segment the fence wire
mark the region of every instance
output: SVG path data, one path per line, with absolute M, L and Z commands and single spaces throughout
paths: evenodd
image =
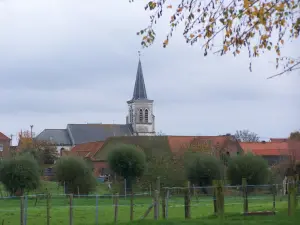
M 27 195 L 23 197 L 14 197 L 4 196 L 0 197 L 0 221 L 4 224 L 20 224 L 21 219 L 24 225 L 35 225 L 46 224 L 50 220 L 52 225 L 58 223 L 75 225 L 84 224 L 87 220 L 92 224 L 102 224 L 116 221 L 127 222 L 131 219 L 138 220 L 142 218 L 147 219 L 151 219 L 155 218 L 155 206 L 153 198 L 154 194 L 148 192 L 118 195 L 74 195 L 56 194 L 51 194 L 49 198 L 47 194 Z M 189 205 L 191 212 L 191 217 L 196 218 L 214 214 L 216 211 L 215 207 L 216 197 L 214 193 L 214 187 L 199 187 L 193 186 L 188 189 L 180 187 L 162 188 L 159 193 L 159 202 L 158 217 L 175 218 L 184 219 L 186 203 L 185 201 L 186 191 L 189 191 L 190 200 Z M 249 211 L 267 211 L 288 209 L 287 196 L 284 192 L 284 186 L 280 185 L 266 185 L 246 186 Z M 245 193 L 242 186 L 224 186 L 224 209 L 226 213 L 242 213 L 245 199 Z M 132 214 L 130 209 L 133 208 Z

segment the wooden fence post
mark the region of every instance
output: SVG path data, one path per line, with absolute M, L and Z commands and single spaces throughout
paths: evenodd
M 47 206 L 46 211 L 47 221 L 47 225 L 50 225 L 50 193 L 47 193 L 46 208 Z
M 162 196 L 162 213 L 163 219 L 166 219 L 166 192 L 164 189 Z
M 73 194 L 70 194 L 69 197 L 69 224 L 72 225 L 73 225 Z
M 190 205 L 190 182 L 188 182 L 187 187 L 185 191 L 184 201 L 185 207 L 185 219 L 189 219 L 191 218 Z
M 114 197 L 114 223 L 117 223 L 118 215 L 118 209 L 119 195 L 117 192 Z
M 134 194 L 132 189 L 131 191 L 130 206 L 130 221 L 133 221 L 134 209 Z
M 247 186 L 247 182 L 246 178 L 242 178 L 242 186 L 243 196 L 244 202 L 243 207 L 244 205 L 243 209 L 244 207 L 244 212 L 245 214 L 248 213 L 248 199 Z
M 288 177 L 288 215 L 290 216 L 294 214 L 295 212 L 296 207 L 297 203 L 297 199 L 296 188 L 294 177 Z
M 222 180 L 218 180 L 217 182 L 216 180 L 216 194 L 217 210 L 218 216 L 223 218 L 224 214 L 224 189 Z
M 213 200 L 214 212 L 215 216 L 217 213 L 217 209 L 216 194 L 216 180 L 214 180 L 213 183 Z
M 20 225 L 24 225 L 24 196 L 21 196 L 20 199 Z
M 276 191 L 276 186 L 274 183 L 272 187 L 273 191 L 272 194 L 273 192 L 273 211 L 275 214 L 276 208 L 276 195 L 277 189 Z
M 170 194 L 170 190 L 168 189 L 167 188 L 166 201 L 165 211 L 166 213 L 165 212 L 166 216 L 165 214 L 166 218 L 168 218 L 168 203 Z
M 96 225 L 98 225 L 99 215 L 98 216 L 99 212 L 99 197 L 100 196 L 96 195 L 96 205 L 95 209 L 96 207 L 95 218 Z
M 159 204 L 159 194 L 158 190 L 155 190 L 154 203 L 154 207 L 155 205 L 154 210 L 154 219 L 157 220 L 158 220 L 159 216 L 159 206 L 158 208 Z

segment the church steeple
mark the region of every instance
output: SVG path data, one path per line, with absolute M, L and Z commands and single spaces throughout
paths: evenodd
M 147 96 L 145 84 L 143 74 L 141 62 L 140 58 L 139 57 L 138 67 L 136 77 L 134 89 L 132 100 L 140 100 L 147 99 Z
M 155 117 L 153 113 L 153 100 L 149 100 L 147 97 L 146 89 L 143 74 L 141 62 L 140 57 L 139 59 L 137 71 L 133 95 L 131 100 L 127 101 L 128 107 L 128 114 L 126 118 L 126 123 L 131 125 L 133 131 L 135 135 L 144 136 L 151 136 L 155 135 Z

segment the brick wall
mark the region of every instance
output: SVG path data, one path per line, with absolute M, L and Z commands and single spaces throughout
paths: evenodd
M 102 175 L 104 175 L 108 173 L 109 173 L 109 169 L 108 164 L 106 161 L 93 161 L 94 171 L 95 176 L 98 177 Z M 102 173 L 104 174 L 101 174 Z
M 10 140 L 0 140 L 0 144 L 2 148 L 3 145 L 3 148 L 1 152 L 0 150 L 0 157 L 2 158 L 6 158 L 10 156 Z

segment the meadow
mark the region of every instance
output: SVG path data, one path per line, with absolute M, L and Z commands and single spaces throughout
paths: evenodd
M 82 196 L 80 197 L 74 197 L 72 206 L 73 214 L 73 225 L 91 225 L 113 223 L 114 219 L 114 207 L 113 198 L 106 196 Z M 70 206 L 69 197 L 62 195 L 53 195 L 50 202 L 50 224 L 55 225 L 65 225 L 69 224 Z M 40 196 L 38 198 L 29 196 L 25 207 L 26 215 L 26 220 L 28 225 L 35 225 L 46 224 L 47 218 L 47 206 L 46 199 Z M 4 225 L 15 225 L 20 223 L 20 198 L 17 197 L 13 198 L 4 198 L 0 200 L 0 221 Z M 192 198 L 191 203 L 191 217 L 194 219 L 200 219 L 210 224 L 219 221 L 213 218 L 213 199 L 209 196 L 199 198 Z M 225 221 L 245 219 L 251 221 L 251 218 L 248 219 L 241 215 L 243 208 L 243 199 L 240 197 L 225 197 L 225 211 L 226 215 L 231 215 Z M 168 204 L 168 220 L 184 220 L 184 211 L 183 198 L 175 196 L 169 199 Z M 134 221 L 140 220 L 152 202 L 152 197 L 139 195 L 134 197 Z M 249 198 L 249 211 L 257 211 L 272 210 L 273 205 L 272 198 L 261 197 Z M 125 223 L 130 221 L 130 198 L 121 197 L 119 198 L 118 211 L 118 223 Z M 276 210 L 279 214 L 275 216 L 262 216 L 259 218 L 267 218 L 276 221 L 276 217 L 281 217 L 287 215 L 287 203 L 286 199 L 276 200 Z M 152 210 L 144 221 L 144 223 L 152 223 L 154 216 Z M 162 208 L 160 208 L 160 219 L 162 216 Z
M 208 195 L 196 195 L 191 198 L 191 220 L 187 222 L 184 218 L 184 199 L 182 193 L 172 193 L 167 202 L 167 209 L 168 219 L 162 219 L 162 207 L 160 204 L 160 217 L 158 221 L 154 221 L 153 208 L 145 219 L 141 219 L 153 201 L 149 193 L 138 193 L 134 197 L 134 223 L 139 224 L 171 224 L 176 223 L 199 224 L 219 224 L 220 220 L 214 216 L 213 197 Z M 44 182 L 40 189 L 33 193 L 27 193 L 24 203 L 24 212 L 26 219 L 25 225 L 34 225 L 47 224 L 47 202 L 46 195 L 42 194 L 47 191 L 51 193 L 51 198 L 49 202 L 50 225 L 70 225 L 70 203 L 69 196 L 63 194 L 63 189 L 53 182 Z M 92 225 L 109 224 L 114 222 L 115 208 L 112 196 L 108 193 L 107 186 L 99 184 L 96 192 L 88 196 L 74 196 L 72 203 L 72 217 L 73 225 Z M 292 221 L 300 221 L 299 213 L 292 217 L 287 217 L 287 210 L 288 206 L 287 197 L 276 197 L 275 206 L 277 212 L 275 216 L 254 216 L 248 217 L 242 216 L 243 208 L 243 199 L 241 195 L 237 194 L 225 195 L 225 215 L 224 224 L 235 224 L 252 224 L 296 224 Z M 0 225 L 15 225 L 20 224 L 21 216 L 20 204 L 21 205 L 20 197 L 9 197 L 4 194 L 3 188 L 0 187 L 1 194 L 0 203 Z M 249 206 L 249 211 L 272 211 L 273 207 L 273 195 L 264 193 L 262 194 L 253 194 L 248 196 Z M 130 222 L 130 196 L 124 196 L 120 195 L 118 203 L 118 210 L 117 223 L 125 224 Z

